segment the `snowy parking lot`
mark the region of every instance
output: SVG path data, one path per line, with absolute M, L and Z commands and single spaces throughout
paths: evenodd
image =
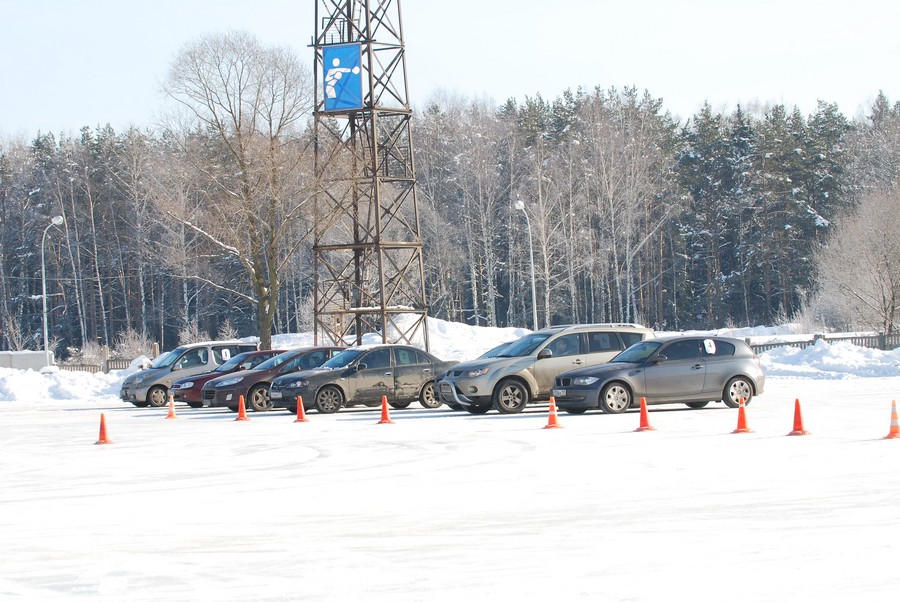
M 747 407 L 748 434 L 734 434 L 738 411 L 714 403 L 700 411 L 672 405 L 651 408 L 649 418 L 656 431 L 636 433 L 639 413 L 559 415 L 560 429 L 548 429 L 546 404 L 513 416 L 476 416 L 444 409 L 390 410 L 394 424 L 378 425 L 379 409 L 344 410 L 334 415 L 309 414 L 305 424 L 285 412 L 251 413 L 249 422 L 238 422 L 229 410 L 176 408 L 177 419 L 166 419 L 167 409 L 136 408 L 115 398 L 115 383 L 84 375 L 32 375 L 33 398 L 25 396 L 22 374 L 0 373 L 0 461 L 5 481 L 0 496 L 0 598 L 30 600 L 453 600 L 465 599 L 596 600 L 884 600 L 896 595 L 900 538 L 900 440 L 888 440 L 891 403 L 900 390 L 900 376 L 829 376 L 802 363 L 771 365 L 766 393 Z M 795 399 L 801 400 L 808 437 L 790 437 Z M 95 446 L 102 412 L 112 444 Z M 809 371 L 805 377 L 778 374 Z

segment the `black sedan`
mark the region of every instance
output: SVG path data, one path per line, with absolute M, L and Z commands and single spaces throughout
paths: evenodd
M 305 371 L 276 378 L 269 389 L 270 399 L 274 407 L 283 407 L 292 412 L 297 411 L 297 395 L 302 396 L 304 409 L 314 408 L 321 413 L 333 413 L 344 407 L 356 405 L 378 406 L 385 395 L 393 408 L 404 408 L 418 400 L 424 408 L 438 408 L 441 404 L 434 391 L 435 376 L 458 362 L 444 361 L 424 351 L 408 345 L 375 345 L 347 349 L 322 365 L 319 369 Z
M 765 378 L 758 357 L 743 340 L 714 336 L 670 336 L 646 340 L 629 347 L 607 363 L 565 372 L 556 377 L 552 393 L 559 408 L 578 415 L 590 409 L 599 409 L 606 413 L 620 413 L 639 404 L 641 397 L 646 398 L 646 404 L 683 403 L 693 408 L 705 407 L 710 401 L 721 401 L 730 407 L 738 407 L 741 398 L 748 404 L 753 396 L 763 393 Z

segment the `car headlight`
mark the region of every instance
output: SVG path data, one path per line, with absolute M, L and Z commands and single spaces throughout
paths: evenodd
M 227 379 L 219 382 L 214 386 L 219 387 L 225 387 L 234 385 L 242 381 L 243 377 L 238 377 L 234 378 Z
M 472 378 L 482 376 L 488 373 L 489 368 L 485 367 L 484 368 L 471 370 L 467 373 L 467 377 Z
M 579 386 L 586 386 L 591 385 L 597 382 L 600 378 L 589 376 L 584 376 L 580 377 L 576 377 L 572 379 L 572 384 Z
M 135 377 L 131 384 L 137 385 L 143 382 L 147 379 L 149 375 L 144 374 L 146 375 L 140 375 Z
M 305 379 L 299 379 L 301 380 L 296 380 L 289 382 L 286 386 L 289 388 L 304 388 L 309 385 L 309 381 Z
M 180 384 L 176 386 L 173 386 L 173 388 L 184 389 L 189 389 L 193 387 L 194 386 L 194 382 L 193 381 L 189 381 Z

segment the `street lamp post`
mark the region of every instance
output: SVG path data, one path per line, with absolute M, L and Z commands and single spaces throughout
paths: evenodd
M 533 319 L 533 330 L 538 330 L 538 320 L 537 307 L 536 286 L 533 248 L 531 227 L 529 218 L 523 201 L 517 200 L 514 205 L 515 209 L 522 210 L 525 217 L 527 227 L 529 246 L 530 264 Z
M 51 227 L 60 225 L 65 221 L 62 216 L 58 215 L 51 218 L 51 222 L 44 230 L 42 238 L 41 253 L 42 298 L 43 308 L 43 344 L 45 355 L 45 363 L 48 367 L 51 364 L 48 336 L 48 319 L 47 298 L 46 279 L 45 256 L 44 250 L 47 233 Z

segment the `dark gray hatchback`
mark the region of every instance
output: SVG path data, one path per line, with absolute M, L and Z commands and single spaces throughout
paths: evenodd
M 756 395 L 763 394 L 765 377 L 758 358 L 743 340 L 714 336 L 683 336 L 677 335 L 646 340 L 631 346 L 606 364 L 573 370 L 561 374 L 556 378 L 552 393 L 559 407 L 570 413 L 579 414 L 591 409 L 599 409 L 606 413 L 620 413 L 639 404 L 641 397 L 645 398 L 647 404 L 683 403 L 693 408 L 705 407 L 710 401 L 721 401 L 730 407 L 738 407 L 741 397 L 747 404 Z

